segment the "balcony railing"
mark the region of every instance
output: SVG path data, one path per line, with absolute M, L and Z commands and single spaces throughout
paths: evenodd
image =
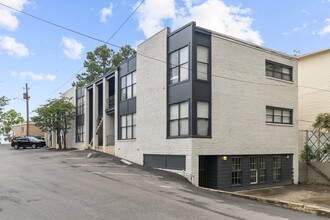
M 114 110 L 115 102 L 115 98 L 114 100 L 115 97 L 114 96 L 110 96 L 110 97 L 106 99 L 106 105 L 107 103 L 106 110 L 109 111 L 113 111 Z

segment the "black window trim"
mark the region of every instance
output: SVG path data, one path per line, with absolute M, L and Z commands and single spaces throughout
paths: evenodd
M 136 71 L 137 70 L 134 70 L 128 73 L 123 76 L 120 76 L 119 79 L 119 86 L 120 84 L 119 89 L 119 101 L 122 102 L 136 98 L 136 94 L 134 97 L 133 88 L 135 85 L 136 87 L 137 82 L 133 83 L 133 73 L 137 74 Z M 127 88 L 130 87 L 131 87 L 131 98 L 127 98 Z M 130 74 L 131 80 L 131 85 L 129 86 L 127 86 L 127 76 L 129 76 Z M 126 83 L 124 84 L 126 85 L 123 89 L 121 85 L 122 85 L 122 80 L 125 76 Z M 126 97 L 123 101 L 122 98 L 122 91 L 125 90 L 126 92 Z
M 168 76 L 168 86 L 177 85 L 177 84 L 189 81 L 191 76 L 190 75 L 190 65 L 189 67 L 190 61 L 190 49 L 189 44 L 187 44 L 183 46 L 172 51 L 168 53 L 168 69 L 169 67 Z M 184 63 L 180 64 L 180 57 L 181 55 L 180 50 L 184 48 L 187 47 L 188 51 L 188 61 Z M 188 74 L 188 78 L 185 80 L 180 80 L 181 76 L 181 74 L 180 67 L 185 64 L 188 64 L 188 70 L 187 68 Z M 175 68 L 178 68 L 178 82 L 172 83 L 171 82 L 171 70 Z M 171 54 L 175 52 L 179 52 L 178 57 L 178 65 L 176 66 L 172 66 L 171 61 Z
M 202 82 L 210 82 L 211 75 L 210 72 L 211 54 L 211 50 L 210 45 L 203 44 L 202 42 L 197 42 L 196 45 L 196 80 Z M 208 63 L 205 63 L 201 61 L 198 61 L 198 46 L 206 47 L 208 50 Z M 198 63 L 206 64 L 207 66 L 207 80 L 199 79 L 198 76 Z
M 271 77 L 276 79 L 285 80 L 283 81 L 293 82 L 293 67 L 291 66 L 276 62 L 269 60 L 266 59 L 265 62 L 265 71 L 266 77 Z M 290 75 L 289 73 L 290 79 L 291 80 L 283 79 L 283 74 L 287 75 L 289 75 L 282 72 L 284 71 L 278 72 L 273 70 L 272 72 L 272 76 L 267 75 L 267 64 L 270 64 L 280 66 L 281 68 L 284 67 L 288 68 L 290 71 Z M 274 76 L 274 72 L 280 73 L 281 74 L 281 78 L 276 77 Z
M 293 109 L 285 108 L 270 106 L 266 106 L 266 123 L 276 124 L 293 125 Z M 274 110 L 281 110 L 281 122 L 275 122 L 274 119 Z M 290 122 L 288 123 L 284 123 L 283 120 L 283 110 L 285 111 L 289 111 L 290 113 Z M 269 109 L 273 110 L 273 111 L 272 115 L 268 115 L 267 113 L 267 109 Z M 267 121 L 267 116 L 272 116 L 272 121 Z
M 175 103 L 169 104 L 168 107 L 169 111 L 168 120 L 168 137 L 171 138 L 177 138 L 190 137 L 190 100 L 188 99 L 189 100 L 182 101 Z M 185 134 L 181 135 L 180 132 L 180 122 L 181 120 L 185 120 L 187 119 L 188 121 L 188 134 Z M 188 102 L 188 117 L 182 118 L 180 118 L 181 107 L 180 106 L 181 103 L 186 103 L 184 102 Z M 173 105 L 178 105 L 178 119 L 170 119 L 170 107 Z M 170 125 L 172 121 L 178 121 L 178 135 L 174 136 L 171 136 L 171 134 Z

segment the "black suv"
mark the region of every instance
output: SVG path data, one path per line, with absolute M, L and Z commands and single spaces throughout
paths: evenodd
M 31 136 L 26 136 L 24 137 L 17 137 L 13 138 L 12 143 L 11 141 L 11 146 L 15 148 L 13 149 L 19 149 L 21 147 L 25 148 L 27 147 L 38 148 L 46 146 L 46 145 L 45 141 Z

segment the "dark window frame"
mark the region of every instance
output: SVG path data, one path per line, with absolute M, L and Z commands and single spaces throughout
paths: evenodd
M 189 45 L 187 45 L 185 46 L 180 48 L 176 50 L 171 52 L 169 55 L 169 79 L 168 81 L 169 85 L 173 85 L 181 82 L 188 81 L 189 81 L 190 77 L 189 59 Z M 181 55 L 181 51 L 186 48 L 187 48 L 188 52 L 187 56 L 187 62 L 181 63 L 180 62 Z M 178 73 L 178 78 L 176 82 L 171 82 L 171 78 L 172 72 L 174 69 L 177 69 Z M 177 65 L 171 63 L 171 55 L 177 52 L 178 53 L 177 60 Z M 187 79 L 181 80 L 181 70 L 182 68 L 187 70 L 187 72 L 188 76 Z M 181 67 L 185 65 L 187 65 L 187 67 Z
M 266 60 L 265 65 L 266 76 L 291 82 L 293 81 L 293 67 L 291 66 L 286 65 L 278 63 L 272 61 Z M 289 70 L 289 74 L 283 72 L 284 67 L 285 68 Z M 275 69 L 280 68 L 277 70 Z M 272 68 L 269 67 L 271 66 Z
M 209 101 L 205 101 L 199 100 L 196 102 L 197 114 L 197 130 L 196 132 L 198 136 L 203 137 L 209 137 L 210 135 L 210 120 L 211 116 L 210 109 L 210 103 Z M 203 102 L 208 104 L 208 118 L 199 117 L 198 114 L 198 104 L 199 102 Z M 198 121 L 200 120 L 207 121 L 208 123 L 207 133 L 206 135 L 202 135 L 198 133 Z
M 196 79 L 198 80 L 205 81 L 207 81 L 205 82 L 210 81 L 209 71 L 210 61 L 210 47 L 205 45 L 199 44 L 197 44 L 196 49 Z M 208 49 L 207 52 L 208 57 L 207 58 L 207 63 L 198 60 L 198 47 L 203 47 Z M 198 69 L 198 65 L 199 63 L 203 64 L 207 66 L 207 72 L 203 74 L 206 74 L 207 78 L 206 80 L 204 79 L 198 78 L 198 74 L 200 71 Z
M 241 186 L 242 184 L 243 177 L 242 174 L 242 158 L 240 157 L 232 157 L 231 176 L 231 185 L 234 186 Z M 238 163 L 234 163 L 238 161 L 240 162 Z
M 120 77 L 120 99 L 121 103 L 123 101 L 129 100 L 136 97 L 136 82 L 137 84 L 136 75 L 136 71 L 134 71 L 124 76 Z M 131 81 L 131 84 L 129 85 L 127 85 L 127 78 L 129 77 Z M 130 98 L 128 98 L 128 92 L 130 89 Z M 125 86 L 122 85 L 123 80 L 125 80 Z M 134 75 L 135 73 L 135 77 L 133 77 Z M 135 78 L 135 82 L 134 80 Z M 135 90 L 135 94 L 134 92 Z M 124 92 L 126 93 L 123 93 Z
M 79 143 L 84 142 L 84 125 L 77 125 L 76 130 L 76 143 Z M 83 128 L 81 130 L 81 131 L 80 133 L 79 127 Z
M 285 108 L 276 107 L 270 106 L 266 106 L 266 123 L 281 124 L 285 124 L 292 125 L 293 123 L 293 109 Z M 275 115 L 275 110 L 280 111 L 281 111 L 281 115 Z M 285 111 L 289 112 L 289 116 L 284 116 L 283 113 Z M 280 117 L 280 122 L 277 122 L 275 119 L 275 117 Z M 288 123 L 283 120 L 284 118 L 288 118 L 289 120 L 289 122 Z M 272 114 L 268 114 L 267 111 L 267 110 L 271 110 L 272 112 Z M 272 120 L 268 120 L 268 119 L 270 116 Z
M 169 130 L 168 136 L 172 138 L 179 137 L 185 137 L 190 135 L 190 131 L 189 127 L 190 121 L 190 102 L 191 101 L 187 100 L 186 101 L 175 103 L 169 105 L 169 110 L 170 112 L 171 106 L 176 105 L 178 105 L 178 118 L 176 119 L 171 119 L 171 114 L 169 113 L 169 127 L 168 132 Z M 188 134 L 181 134 L 181 129 L 180 122 L 184 120 L 188 120 Z M 181 108 L 181 104 L 184 104 L 182 103 L 187 103 L 188 109 L 188 115 L 189 116 L 180 118 Z M 177 121 L 178 127 L 178 134 L 179 135 L 171 136 L 171 122 L 175 122 L 173 121 Z
M 266 157 L 262 156 L 261 155 L 258 159 L 259 164 L 258 165 L 258 183 L 265 183 L 266 181 L 266 174 L 267 176 L 266 169 Z
M 120 118 L 120 136 L 119 140 L 131 140 L 136 139 L 136 113 L 130 113 L 132 114 L 121 115 Z M 128 125 L 127 120 L 128 122 L 127 117 L 131 117 L 131 125 Z M 122 117 L 126 117 L 125 122 L 126 122 L 124 126 L 122 123 Z M 128 138 L 127 134 L 129 129 L 131 132 L 131 138 Z M 123 139 L 123 134 L 122 130 L 125 129 L 125 136 Z
M 281 181 L 281 173 L 282 165 L 281 156 L 273 156 L 273 182 L 277 182 Z M 277 160 L 278 158 L 278 162 Z M 278 165 L 280 166 L 277 166 Z

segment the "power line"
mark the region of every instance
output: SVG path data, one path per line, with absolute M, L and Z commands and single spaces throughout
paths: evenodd
M 117 29 L 110 37 L 106 42 L 109 43 L 112 39 L 121 29 L 128 21 L 138 10 L 145 1 L 146 0 L 143 0 L 135 9 L 126 19 Z M 51 94 L 53 94 L 57 92 L 62 88 L 68 83 L 76 77 L 84 68 L 83 66 L 81 69 L 80 67 L 80 70 L 75 73 L 77 74 L 75 74 L 67 81 L 60 87 Z
M 0 3 L 0 5 L 1 5 L 8 8 L 23 14 L 33 18 L 35 19 L 51 25 L 65 30 L 91 39 L 113 47 L 119 48 L 121 47 L 114 44 L 109 43 L 103 40 L 97 38 L 80 32 L 67 27 L 65 27 L 61 25 L 55 23 L 44 19 L 33 15 L 22 11 L 7 5 L 2 3 Z
M 146 0 L 143 0 L 135 9 L 126 19 L 119 27 L 114 33 L 107 41 L 108 43 L 111 39 L 112 41 L 112 39 L 120 30 L 127 22 L 138 10 L 142 5 L 145 1 Z
M 77 34 L 91 39 L 113 47 L 120 48 L 122 47 L 108 42 L 109 41 L 114 37 L 124 25 L 133 15 L 141 6 L 144 2 L 145 0 L 139 4 L 136 8 L 119 27 L 115 32 L 108 40 L 108 41 L 104 41 L 92 36 L 74 30 L 44 19 L 11 7 L 2 3 L 0 3 L 3 6 L 11 9 L 38 20 L 59 28 L 72 32 Z M 242 80 L 213 74 L 211 74 L 212 76 L 229 80 L 234 81 L 245 83 L 263 85 L 267 86 L 286 87 L 300 87 L 312 89 L 321 91 L 330 92 L 330 90 L 316 88 L 312 87 L 302 86 L 296 86 L 282 85 L 265 83 L 261 83 L 253 81 Z M 162 60 L 137 52 L 136 54 L 144 57 L 150 59 L 167 64 L 167 61 Z M 85 67 L 83 67 L 64 84 L 58 89 L 54 92 L 51 94 L 53 94 L 59 90 L 65 85 L 80 73 L 79 72 Z M 189 68 L 181 67 L 190 71 L 192 70 Z M 201 71 L 198 72 L 206 74 L 205 73 Z

